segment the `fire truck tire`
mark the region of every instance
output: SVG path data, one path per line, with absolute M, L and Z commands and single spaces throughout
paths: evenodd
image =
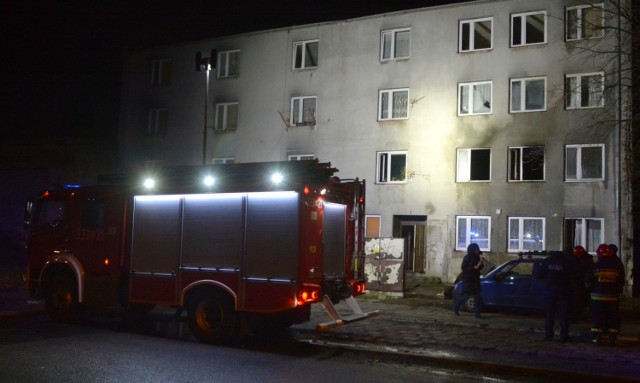
M 46 310 L 52 320 L 60 322 L 70 321 L 78 319 L 79 313 L 79 307 L 77 295 L 77 288 L 73 280 L 68 277 L 58 275 L 52 278 L 45 299 Z
M 188 300 L 188 322 L 191 332 L 198 341 L 205 343 L 221 343 L 231 340 L 235 335 L 237 317 L 232 300 L 228 295 L 215 291 L 204 291 L 198 293 Z

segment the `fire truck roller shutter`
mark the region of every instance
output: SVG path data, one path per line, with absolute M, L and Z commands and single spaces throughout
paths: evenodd
M 344 276 L 345 272 L 346 232 L 346 205 L 325 202 L 324 207 L 323 237 L 324 249 L 324 271 L 326 276 Z
M 184 206 L 183 235 L 183 253 L 182 266 L 211 268 L 216 267 L 232 269 L 236 269 L 240 267 L 243 234 L 243 194 L 225 194 L 185 195 Z

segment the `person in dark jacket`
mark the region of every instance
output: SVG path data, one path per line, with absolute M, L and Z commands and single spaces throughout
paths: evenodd
M 584 284 L 585 277 L 590 270 L 594 263 L 591 255 L 587 252 L 585 248 L 581 246 L 575 246 L 573 250 L 575 269 L 573 281 L 573 292 L 571 317 L 573 321 L 577 321 L 579 315 L 588 307 L 590 300 L 590 294 Z
M 555 319 L 557 318 L 560 329 L 560 341 L 564 343 L 570 340 L 569 335 L 569 313 L 571 305 L 572 287 L 572 283 L 574 275 L 573 263 L 569 256 L 560 251 L 552 251 L 548 257 L 544 259 L 538 277 L 546 280 L 545 334 L 544 341 L 553 341 Z
M 480 272 L 484 265 L 484 260 L 480 256 L 482 253 L 477 243 L 471 243 L 467 249 L 467 253 L 463 259 L 461 267 L 462 273 L 463 294 L 454 302 L 454 311 L 455 315 L 459 315 L 459 308 L 467 300 L 469 296 L 473 296 L 475 303 L 475 317 L 482 320 L 481 312 L 483 304 L 481 295 Z
M 600 244 L 597 250 L 598 259 L 585 278 L 585 285 L 590 290 L 592 321 L 592 326 L 591 330 L 594 335 L 592 342 L 597 345 L 604 343 L 604 337 L 608 338 L 609 343 L 614 345 L 619 332 L 621 323 L 619 311 L 619 298 L 623 288 L 625 279 L 625 274 L 624 267 L 620 259 L 612 253 L 608 244 Z

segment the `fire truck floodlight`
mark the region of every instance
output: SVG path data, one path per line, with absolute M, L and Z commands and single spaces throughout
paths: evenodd
M 284 178 L 282 174 L 278 172 L 274 173 L 273 173 L 271 177 L 271 181 L 275 184 L 279 184 L 283 181 L 283 177 Z
M 155 180 L 151 178 L 146 178 L 144 181 L 144 185 L 145 189 L 150 190 L 154 188 L 155 188 Z
M 210 187 L 214 184 L 215 180 L 212 176 L 208 175 L 209 176 L 204 177 L 203 182 L 205 186 Z

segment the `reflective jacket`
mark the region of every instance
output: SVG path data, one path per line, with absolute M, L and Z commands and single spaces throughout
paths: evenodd
M 625 277 L 624 266 L 618 257 L 614 256 L 608 256 L 599 258 L 585 278 L 585 285 L 590 291 L 591 299 L 601 301 L 618 301 L 624 285 Z

